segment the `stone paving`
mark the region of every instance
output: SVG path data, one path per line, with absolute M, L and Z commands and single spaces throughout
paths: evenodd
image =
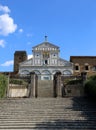
M 0 129 L 5 130 L 78 130 L 76 129 L 83 130 L 96 130 L 96 107 L 94 103 L 92 103 L 88 102 L 88 100 L 81 98 L 36 98 L 20 98 L 16 99 L 6 99 L 0 100 Z

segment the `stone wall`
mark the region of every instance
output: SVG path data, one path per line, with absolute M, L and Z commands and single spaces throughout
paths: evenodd
M 83 86 L 79 84 L 80 85 L 66 85 L 66 92 L 65 96 L 70 97 L 75 97 L 76 96 L 77 97 L 84 96 L 84 90 Z
M 74 74 L 74 75 L 78 75 L 82 73 L 80 72 L 87 72 L 87 76 L 95 75 L 96 73 L 96 56 L 70 56 L 70 63 L 71 61 L 74 65 L 74 70 L 73 68 L 74 72 L 73 70 Z M 79 70 L 76 70 L 76 65 L 78 65 Z M 88 66 L 88 70 L 86 70 L 85 66 L 87 65 Z
M 84 83 L 86 80 L 86 73 L 82 73 L 81 76 L 77 77 L 75 76 L 71 76 L 67 77 L 69 76 L 66 77 L 59 72 L 57 72 L 54 76 L 53 85 L 53 89 L 54 97 L 64 97 L 73 96 L 71 97 L 78 96 L 84 96 Z M 69 80 L 73 81 L 71 80 L 76 81 L 77 80 L 78 81 L 79 80 L 78 84 L 77 82 L 73 84 L 71 82 L 70 86 L 66 81 L 65 83 L 66 78 L 69 82 Z
M 12 85 L 12 83 L 9 87 L 8 97 L 17 97 L 15 98 L 19 97 L 17 98 L 24 97 L 28 97 L 29 93 L 28 88 L 27 90 L 26 86 L 18 85 Z

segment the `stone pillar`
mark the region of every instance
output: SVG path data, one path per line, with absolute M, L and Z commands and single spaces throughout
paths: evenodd
M 81 72 L 82 81 L 83 87 L 84 85 L 84 84 L 87 79 L 87 72 Z
M 53 81 L 53 97 L 57 97 L 57 75 L 55 73 Z
M 36 99 L 38 95 L 38 77 L 36 73 L 35 75 L 35 95 Z
M 31 80 L 30 87 L 30 97 L 37 97 L 37 92 L 38 80 L 38 76 L 34 73 L 36 72 L 31 72 L 30 75 Z
M 62 97 L 62 93 L 61 82 L 61 72 L 58 72 L 57 75 L 57 87 L 58 97 Z
M 54 76 L 53 85 L 53 91 L 54 95 L 52 96 L 57 97 L 62 97 L 62 93 L 61 82 L 61 72 L 57 72 Z

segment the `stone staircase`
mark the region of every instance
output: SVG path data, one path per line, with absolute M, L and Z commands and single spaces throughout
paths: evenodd
M 85 100 L 84 99 L 74 98 L 32 98 L 22 98 L 24 99 L 17 98 L 19 99 L 6 99 L 0 100 L 0 129 L 5 130 L 78 130 L 76 129 L 83 130 L 96 130 L 96 107 Z
M 38 80 L 38 97 L 53 97 L 53 80 Z

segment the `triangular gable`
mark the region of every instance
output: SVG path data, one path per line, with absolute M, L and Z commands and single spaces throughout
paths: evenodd
M 59 47 L 51 43 L 47 42 L 42 42 L 44 43 L 38 44 L 38 45 L 33 47 L 33 49 L 36 48 L 46 48 L 50 47 L 51 48 L 55 48 L 59 49 Z

